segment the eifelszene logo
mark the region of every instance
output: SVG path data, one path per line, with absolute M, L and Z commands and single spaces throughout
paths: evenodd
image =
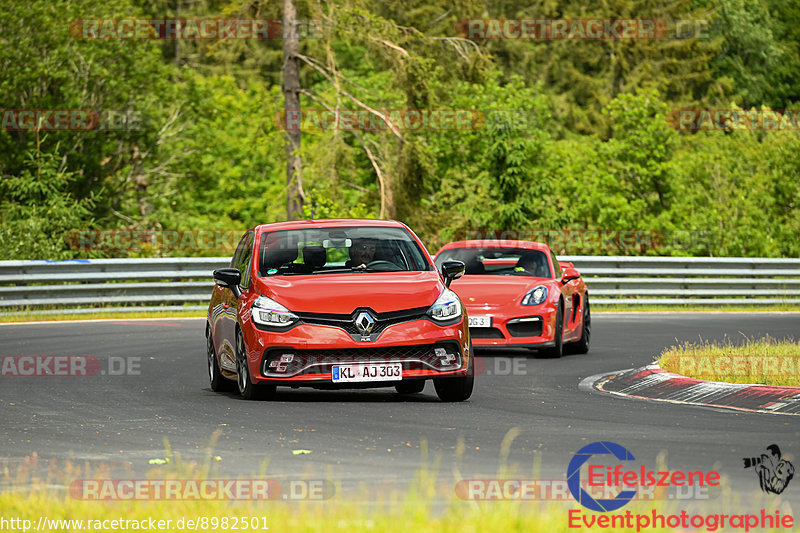
M 794 474 L 794 467 L 791 462 L 783 459 L 779 446 L 776 444 L 772 444 L 766 447 L 770 454 L 762 454 L 759 458 L 753 457 L 743 459 L 745 469 L 749 468 L 753 468 L 758 477 L 762 491 L 780 495 L 788 485 Z
M 613 467 L 589 463 L 594 456 L 611 455 L 621 462 L 635 461 L 633 454 L 621 445 L 606 441 L 592 443 L 580 449 L 573 457 L 568 466 L 567 473 L 567 484 L 570 492 L 577 502 L 591 510 L 601 512 L 615 511 L 634 499 L 637 493 L 636 488 L 657 487 L 720 486 L 720 473 L 715 471 L 650 471 L 642 464 L 629 470 L 623 470 L 623 464 L 618 464 Z M 628 490 L 620 490 L 613 499 L 594 499 L 581 485 L 581 468 L 585 463 L 588 468 L 588 487 L 624 487 Z

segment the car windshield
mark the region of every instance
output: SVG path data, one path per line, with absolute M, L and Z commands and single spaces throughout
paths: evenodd
M 365 272 L 420 271 L 433 270 L 421 248 L 411 234 L 403 228 L 389 227 L 329 227 L 323 228 L 282 230 L 264 233 L 261 239 L 259 265 L 260 275 L 266 277 L 286 275 Z
M 546 253 L 541 251 L 526 249 L 504 248 L 456 248 L 442 251 L 436 258 L 436 266 L 440 267 L 443 262 L 449 260 L 457 260 L 465 263 L 465 275 L 510 275 L 527 276 L 548 278 L 552 277 Z

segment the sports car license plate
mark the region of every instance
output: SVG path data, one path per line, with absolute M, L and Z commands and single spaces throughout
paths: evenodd
M 469 327 L 487 328 L 492 326 L 492 316 L 469 316 Z
M 392 363 L 390 364 L 368 364 L 334 365 L 332 368 L 332 382 L 336 383 L 347 382 L 389 381 L 402 380 L 402 363 Z

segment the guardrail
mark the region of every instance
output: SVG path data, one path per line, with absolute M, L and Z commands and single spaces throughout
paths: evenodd
M 594 304 L 646 304 L 800 304 L 800 259 L 716 258 L 597 256 L 560 256 L 559 261 L 572 261 L 585 278 Z M 162 308 L 203 309 L 208 300 L 213 283 L 210 272 L 227 265 L 230 258 L 158 258 L 154 259 L 118 259 L 51 261 L 0 261 L 0 308 L 66 307 L 71 312 L 87 312 L 79 307 L 100 304 L 158 304 Z
M 572 261 L 584 277 L 594 302 L 598 303 L 679 305 L 686 304 L 732 304 L 736 305 L 759 304 L 800 304 L 800 259 L 673 257 L 593 256 L 560 256 L 559 261 Z

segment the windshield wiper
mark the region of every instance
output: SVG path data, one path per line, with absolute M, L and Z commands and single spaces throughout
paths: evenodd
M 321 269 L 313 270 L 310 274 L 331 273 L 347 273 L 362 270 L 348 267 L 343 268 L 325 269 Z

